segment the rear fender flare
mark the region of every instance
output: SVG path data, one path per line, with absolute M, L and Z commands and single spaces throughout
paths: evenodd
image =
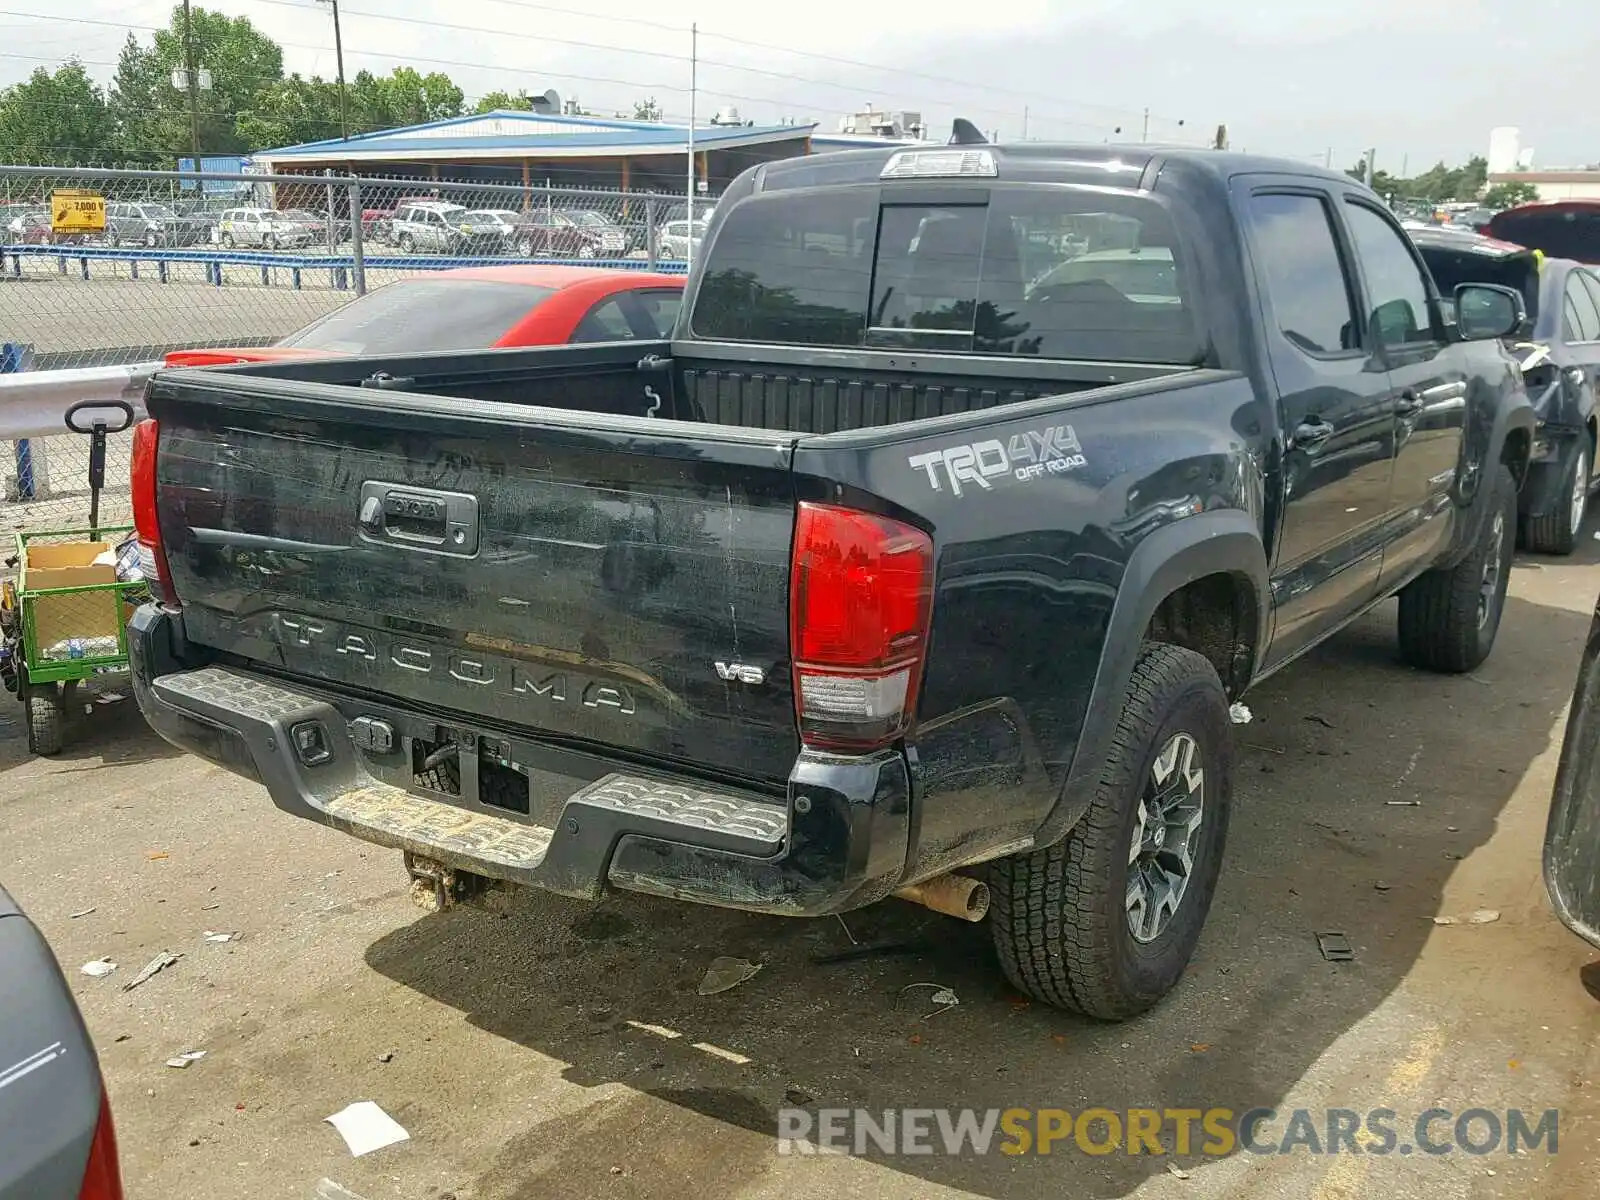
M 1242 510 L 1223 510 L 1189 517 L 1154 531 L 1136 546 L 1128 562 L 1114 602 L 1086 714 L 1062 790 L 1035 835 L 1035 847 L 1049 846 L 1063 838 L 1083 815 L 1093 798 L 1144 636 L 1163 600 L 1191 582 L 1222 572 L 1247 579 L 1255 597 L 1256 633 L 1248 677 L 1257 675 L 1270 635 L 1269 574 L 1262 537 L 1254 520 Z

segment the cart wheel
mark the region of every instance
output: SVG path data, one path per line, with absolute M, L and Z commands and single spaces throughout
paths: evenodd
M 67 703 L 62 691 L 56 684 L 48 684 L 41 687 L 30 687 L 27 694 L 28 712 L 28 738 L 30 751 L 36 755 L 47 756 L 58 754 L 64 747 L 67 718 Z

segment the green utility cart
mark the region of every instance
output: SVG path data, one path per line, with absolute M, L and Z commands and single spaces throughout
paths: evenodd
M 127 621 L 134 607 L 149 595 L 138 568 L 136 545 L 128 538 L 132 525 L 99 525 L 99 493 L 104 480 L 106 434 L 124 431 L 133 422 L 133 410 L 126 403 L 98 401 L 73 406 L 65 416 L 69 430 L 91 435 L 89 526 L 82 528 L 22 532 L 15 535 L 15 580 L 6 580 L 0 596 L 0 677 L 25 705 L 30 750 L 43 756 L 61 752 L 74 717 L 81 713 L 76 694 L 87 680 L 128 672 Z M 91 408 L 113 413 L 85 423 L 79 411 Z

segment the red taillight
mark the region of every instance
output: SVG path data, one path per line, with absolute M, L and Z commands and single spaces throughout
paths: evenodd
M 155 599 L 173 607 L 179 606 L 172 584 L 158 519 L 156 467 L 160 425 L 153 419 L 145 419 L 134 426 L 131 473 L 131 489 L 135 528 L 140 550 L 141 569 Z
M 82 1183 L 79 1200 L 123 1200 L 123 1191 L 112 1117 L 107 1096 L 102 1092 L 99 1115 Z
M 931 538 L 916 528 L 875 514 L 803 501 L 798 507 L 791 572 L 790 621 L 796 710 L 803 743 L 812 747 L 856 751 L 878 747 L 903 735 L 911 723 L 925 654 L 932 599 L 933 549 Z

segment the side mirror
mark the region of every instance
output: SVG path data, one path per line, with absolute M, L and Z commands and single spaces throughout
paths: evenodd
M 1495 285 L 1460 284 L 1453 290 L 1457 330 L 1462 340 L 1487 340 L 1514 336 L 1526 320 L 1526 309 L 1521 294 L 1514 289 Z

